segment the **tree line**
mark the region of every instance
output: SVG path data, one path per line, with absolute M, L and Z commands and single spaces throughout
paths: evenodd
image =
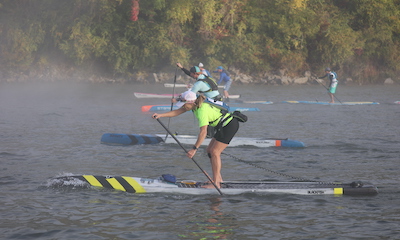
M 397 81 L 400 69 L 400 0 L 195 0 L 35 0 L 0 0 L 0 70 L 3 76 L 29 72 L 41 74 L 51 68 L 73 69 L 78 72 L 94 73 L 127 78 L 139 73 L 148 71 L 155 72 L 170 71 L 178 60 L 186 67 L 200 62 L 213 67 L 221 65 L 227 68 L 234 68 L 242 73 L 260 76 L 268 72 L 280 71 L 292 76 L 300 76 L 306 71 L 321 73 L 325 67 L 330 67 L 344 77 L 350 77 L 361 83 L 379 83 L 390 76 Z

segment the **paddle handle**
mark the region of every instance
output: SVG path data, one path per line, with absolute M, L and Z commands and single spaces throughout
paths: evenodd
M 202 169 L 200 165 L 193 159 L 195 158 L 191 158 L 191 159 L 203 173 L 213 185 L 217 191 L 218 191 L 220 195 L 224 195 L 223 194 L 220 189 L 211 178 L 207 173 L 206 171 Z M 185 152 L 185 153 L 189 153 L 188 152 L 186 149 L 179 141 L 170 131 L 160 120 L 161 119 L 156 119 L 160 124 L 174 139 L 178 144 Z

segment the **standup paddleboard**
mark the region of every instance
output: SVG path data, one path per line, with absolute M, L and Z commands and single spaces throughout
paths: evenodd
M 179 88 L 183 87 L 190 88 L 192 84 L 183 84 L 175 83 L 177 84 L 169 83 L 164 83 L 164 87 L 171 88 L 175 87 Z
M 169 88 L 173 88 L 174 86 L 180 88 L 184 87 L 188 88 L 188 89 L 192 87 L 193 84 L 183 84 L 175 83 L 177 84 L 169 83 L 164 83 L 164 87 Z M 218 86 L 218 88 L 222 88 L 225 86 Z
M 101 143 L 111 145 L 129 145 L 152 144 L 156 144 L 164 142 L 168 144 L 177 144 L 176 140 L 169 135 L 166 138 L 166 134 L 130 134 L 108 133 L 103 134 L 101 139 Z M 241 137 L 234 137 L 228 147 L 244 146 L 265 147 L 305 147 L 304 143 L 296 140 L 286 139 L 251 138 Z M 174 135 L 178 140 L 181 144 L 190 145 L 194 145 L 197 140 L 197 136 L 191 135 Z M 207 146 L 211 140 L 210 138 L 206 138 L 201 145 L 203 146 Z
M 172 94 L 158 94 L 146 93 L 142 93 L 134 92 L 134 96 L 138 98 L 172 98 Z M 174 94 L 174 97 L 179 97 L 180 94 Z
M 311 101 L 283 101 L 283 103 L 294 103 L 311 104 L 328 105 L 373 105 L 380 104 L 377 102 L 344 102 L 340 103 L 340 102 L 331 103 L 327 102 Z
M 236 100 L 233 102 L 228 103 L 231 104 L 273 104 L 273 102 L 269 101 L 246 101 Z
M 133 177 L 123 176 L 81 175 L 69 175 L 52 178 L 48 180 L 47 186 L 53 188 L 71 188 L 75 189 L 79 188 L 86 189 L 90 187 L 103 188 L 139 194 L 150 193 L 185 194 L 199 195 L 208 194 L 218 194 L 215 188 L 209 186 L 209 183 L 191 180 L 177 180 L 175 176 L 170 174 L 164 174 L 160 177 L 156 178 Z M 356 181 L 349 183 L 336 183 L 290 181 L 286 182 L 282 181 L 224 181 L 221 185 L 220 191 L 224 194 L 233 195 L 248 193 L 258 193 L 312 195 L 338 195 L 361 196 L 373 196 L 378 194 L 378 189 L 370 183 Z
M 142 112 L 152 112 L 165 111 L 169 111 L 171 110 L 171 106 L 165 105 L 146 105 L 141 107 Z M 258 108 L 239 107 L 231 107 L 230 105 L 230 110 L 231 112 L 235 111 L 239 111 L 243 112 L 248 111 L 260 111 L 260 109 Z M 178 107 L 174 105 L 173 107 L 173 111 L 174 110 L 178 109 Z
M 172 94 L 158 94 L 146 93 L 142 93 L 134 92 L 134 96 L 138 98 L 172 98 Z M 230 95 L 231 100 L 232 99 L 235 99 L 240 98 L 240 95 Z M 181 94 L 175 94 L 174 97 L 177 97 Z

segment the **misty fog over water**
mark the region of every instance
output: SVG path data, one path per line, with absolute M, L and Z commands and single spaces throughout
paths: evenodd
M 306 149 L 238 147 L 226 149 L 226 153 L 275 171 L 311 180 L 348 182 L 355 181 L 369 182 L 377 186 L 380 192 L 377 196 L 339 197 L 326 195 L 306 196 L 286 194 L 246 194 L 234 196 L 204 195 L 197 196 L 173 194 L 136 194 L 93 188 L 55 188 L 49 181 L 52 177 L 68 174 L 91 174 L 157 178 L 165 173 L 175 174 L 179 179 L 205 180 L 204 176 L 177 144 L 114 146 L 101 144 L 100 139 L 103 133 L 165 133 L 164 129 L 147 113 L 140 112 L 143 105 L 170 104 L 169 99 L 136 99 L 132 92 L 172 93 L 172 89 L 156 84 L 97 84 L 69 83 L 5 84 L 0 84 L 0 161 L 1 165 L 0 190 L 2 194 L 0 201 L 0 238 L 7 239 L 244 239 L 399 239 L 399 208 L 400 104 L 393 103 L 400 100 L 400 86 L 351 86 L 339 85 L 336 96 L 343 102 L 358 101 L 379 101 L 380 105 L 334 106 L 282 103 L 289 100 L 329 101 L 326 91 L 322 86 L 287 86 L 233 85 L 230 94 L 242 94 L 241 100 L 258 100 L 273 101 L 271 105 L 255 104 L 236 104 L 240 106 L 258 107 L 261 112 L 245 112 L 250 121 L 240 125 L 237 136 L 244 137 L 289 138 L 305 142 Z M 281 179 L 281 177 L 223 156 L 223 176 L 225 180 Z M 197 135 L 199 129 L 192 113 L 188 113 L 170 120 L 169 130 L 183 134 Z M 203 146 L 194 157 L 207 172 L 212 172 Z M 162 119 L 167 125 L 168 119 Z

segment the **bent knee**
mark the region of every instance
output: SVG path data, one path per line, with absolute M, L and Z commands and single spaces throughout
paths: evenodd
M 209 158 L 216 157 L 220 156 L 222 154 L 220 152 L 216 151 L 211 151 L 207 153 L 207 154 Z

